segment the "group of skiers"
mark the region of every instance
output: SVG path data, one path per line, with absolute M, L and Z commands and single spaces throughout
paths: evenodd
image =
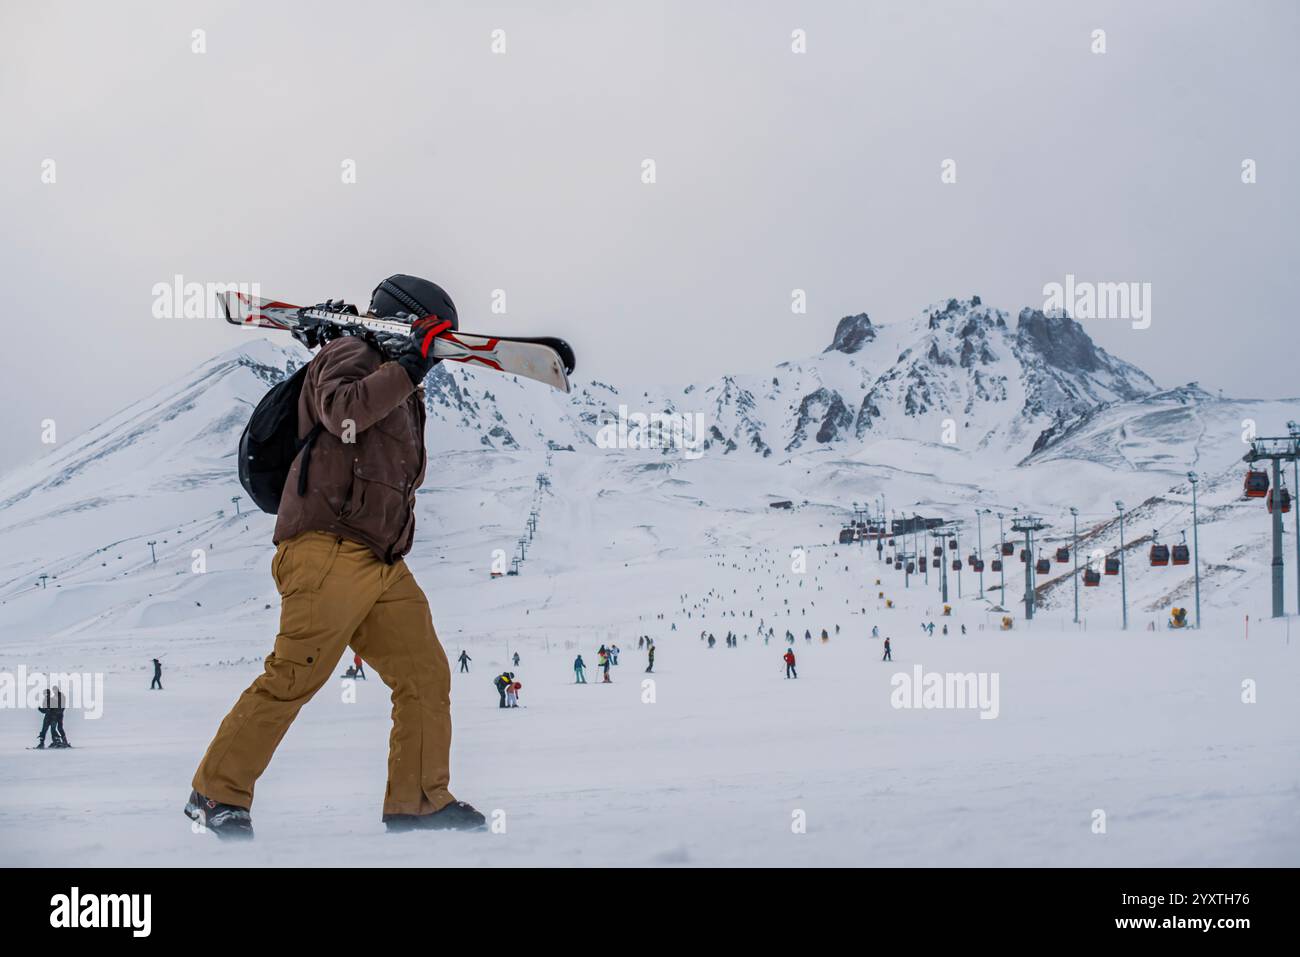
M 51 748 L 71 748 L 65 732 L 63 722 L 66 705 L 63 691 L 57 687 L 52 689 L 47 688 L 44 693 L 43 702 L 37 711 L 44 716 L 36 749 L 44 749 L 47 732 L 51 735 Z
M 518 698 L 522 685 L 516 678 L 514 672 L 503 672 L 496 677 L 493 682 L 499 693 L 500 699 L 499 708 L 519 708 Z

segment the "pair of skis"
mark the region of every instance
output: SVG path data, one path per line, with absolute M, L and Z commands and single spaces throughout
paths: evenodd
M 540 382 L 565 393 L 571 391 L 568 377 L 575 369 L 574 351 L 564 340 L 552 337 L 532 338 L 482 335 L 448 330 L 434 339 L 431 352 L 437 359 L 458 362 L 520 376 Z M 308 322 L 336 326 L 345 330 L 366 329 L 377 333 L 406 337 L 411 328 L 404 322 L 367 316 L 358 316 L 316 308 L 304 308 L 280 301 L 255 297 L 239 292 L 228 292 L 221 299 L 226 321 L 239 326 L 278 329 L 293 332 Z

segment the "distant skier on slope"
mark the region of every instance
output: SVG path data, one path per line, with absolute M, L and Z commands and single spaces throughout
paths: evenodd
M 461 673 L 465 673 L 469 671 L 469 663 L 472 659 L 463 649 L 458 658 Z
M 644 672 L 648 673 L 653 673 L 655 657 L 655 645 L 651 642 L 648 646 L 648 665 Z
M 154 672 L 150 687 L 150 690 L 162 690 L 161 678 L 162 668 L 160 660 L 154 657 L 152 661 Z
M 797 672 L 795 667 L 796 663 L 796 659 L 794 654 L 792 648 L 788 648 L 783 657 L 786 667 L 786 678 L 797 678 Z
M 585 677 L 585 663 L 580 653 L 575 659 L 573 667 L 575 674 L 575 683 L 587 683 Z
M 51 690 L 47 688 L 44 693 L 43 705 L 38 708 L 38 712 L 44 716 L 39 735 L 37 749 L 44 749 L 46 733 L 51 733 L 51 748 L 65 748 L 70 746 L 63 728 L 63 716 L 65 708 L 65 700 L 62 690 L 57 687 Z
M 882 657 L 882 661 L 892 661 L 892 648 L 890 639 L 887 636 L 884 641 L 884 653 Z
M 518 667 L 521 661 L 519 653 L 515 652 L 513 655 L 513 666 Z
M 482 828 L 486 818 L 449 791 L 451 729 L 449 663 L 434 628 L 427 598 L 404 562 L 415 536 L 415 492 L 426 476 L 423 381 L 437 361 L 432 340 L 458 324 L 455 306 L 442 288 L 426 280 L 398 274 L 383 281 L 373 292 L 369 314 L 409 322 L 409 336 L 380 341 L 374 333 L 344 334 L 337 325 L 300 330 L 308 347 L 322 346 L 301 372 L 275 387 L 259 406 L 259 411 L 279 414 L 279 402 L 296 414 L 298 448 L 279 492 L 272 573 L 282 597 L 280 630 L 262 674 L 243 693 L 221 725 L 195 773 L 185 814 L 220 836 L 252 837 L 251 808 L 255 785 L 300 710 L 328 680 L 347 645 L 364 654 L 393 691 L 392 728 L 382 819 L 388 830 Z
M 359 653 L 354 653 L 353 664 L 355 671 L 355 677 L 366 681 L 366 675 L 364 669 L 364 663 Z

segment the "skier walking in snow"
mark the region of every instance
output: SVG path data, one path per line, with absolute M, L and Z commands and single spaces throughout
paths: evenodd
M 795 667 L 796 663 L 796 659 L 794 654 L 792 648 L 788 648 L 783 657 L 786 667 L 786 678 L 797 678 L 797 672 Z
M 882 661 L 892 661 L 892 651 L 890 639 L 887 636 L 884 641 L 884 653 L 882 657 Z
M 653 673 L 655 657 L 655 645 L 651 642 L 648 646 L 648 665 L 644 672 L 648 673 Z
M 469 663 L 472 659 L 468 655 L 466 651 L 463 650 L 458 658 L 461 673 L 467 673 L 469 670 Z
M 575 683 L 587 683 L 585 677 L 585 664 L 580 653 L 575 659 L 573 667 L 575 674 Z
M 517 668 L 520 664 L 520 656 L 518 652 L 515 652 L 513 656 L 513 665 Z
M 354 653 L 353 666 L 355 670 L 355 677 L 362 680 L 366 680 L 366 675 L 364 671 L 364 665 L 361 657 L 359 653 Z
M 162 669 L 160 660 L 154 657 L 152 661 L 154 672 L 150 687 L 150 690 L 162 690 L 161 677 Z
M 297 380 L 296 423 L 300 447 L 288 470 L 278 506 L 272 574 L 282 598 L 280 628 L 262 674 L 245 690 L 219 728 L 195 772 L 185 814 L 220 836 L 252 837 L 251 807 L 254 787 L 297 714 L 330 677 L 347 645 L 364 654 L 392 691 L 392 729 L 382 819 L 388 830 L 481 828 L 486 818 L 449 791 L 451 729 L 449 664 L 435 631 L 427 598 L 403 560 L 415 540 L 415 492 L 426 476 L 423 381 L 437 360 L 431 351 L 435 336 L 458 325 L 456 308 L 442 288 L 426 280 L 399 274 L 383 281 L 373 292 L 368 314 L 411 322 L 408 337 L 382 340 L 372 333 L 345 334 L 338 326 L 305 327 L 297 331 L 307 346 L 323 345 Z M 326 303 L 324 308 L 339 312 L 343 304 Z M 267 397 L 273 402 L 284 394 L 275 390 Z

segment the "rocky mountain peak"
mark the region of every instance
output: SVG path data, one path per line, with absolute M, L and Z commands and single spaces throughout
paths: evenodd
M 1017 341 L 1035 352 L 1050 365 L 1069 371 L 1094 372 L 1103 365 L 1098 349 L 1079 323 L 1065 314 L 1046 315 L 1041 309 L 1024 308 L 1018 316 Z
M 858 353 L 866 343 L 876 338 L 876 331 L 867 313 L 861 313 L 843 317 L 837 325 L 832 343 L 823 351 L 827 353 L 834 351 L 850 354 Z

